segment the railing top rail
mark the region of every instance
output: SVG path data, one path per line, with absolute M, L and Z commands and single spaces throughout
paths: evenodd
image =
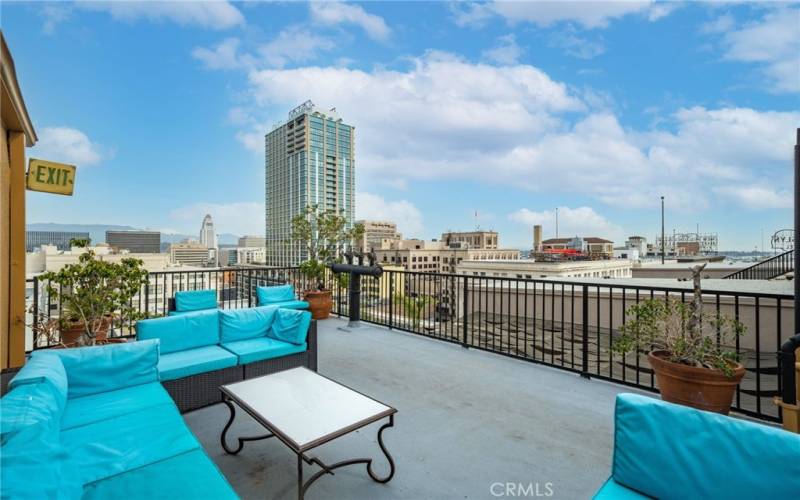
M 429 278 L 449 280 L 460 279 L 465 280 L 470 284 L 479 285 L 485 283 L 491 285 L 511 283 L 539 286 L 587 287 L 591 289 L 638 291 L 642 292 L 691 293 L 691 286 L 670 286 L 658 284 L 636 284 L 635 279 L 627 278 L 594 279 L 584 280 L 577 278 L 560 279 L 556 278 L 523 278 L 511 277 L 462 275 L 451 273 L 441 273 L 400 270 L 384 270 L 386 275 L 399 274 L 416 278 Z M 743 290 L 724 287 L 720 289 L 718 281 L 713 288 L 707 288 L 703 290 L 704 295 L 711 295 L 793 300 L 795 295 L 791 292 L 776 292 Z M 250 271 L 297 271 L 299 267 L 265 267 L 238 267 L 180 270 L 158 271 L 149 272 L 149 276 L 162 276 L 166 275 L 216 273 Z M 37 281 L 37 276 L 26 280 L 28 282 Z
M 733 279 L 740 275 L 746 275 L 751 272 L 777 261 L 786 261 L 790 264 L 781 274 L 792 271 L 794 267 L 794 263 L 792 259 L 786 259 L 793 254 L 794 250 L 789 250 L 755 263 L 751 265 L 733 272 L 727 275 L 723 276 L 723 279 Z

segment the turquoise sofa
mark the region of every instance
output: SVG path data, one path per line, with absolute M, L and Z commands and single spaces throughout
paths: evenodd
M 297 300 L 294 286 L 290 284 L 283 285 L 263 286 L 258 286 L 256 290 L 257 298 L 259 306 L 270 306 L 275 305 L 286 308 L 295 309 L 308 309 L 309 305 L 307 301 Z
M 158 370 L 161 381 L 182 412 L 221 401 L 220 385 L 303 365 L 316 371 L 316 325 L 309 312 L 272 306 L 229 310 L 215 309 L 197 311 L 159 318 L 138 321 L 136 327 L 138 340 L 158 339 L 160 343 Z
M 61 499 L 152 498 L 237 498 L 236 494 L 184 422 L 172 399 L 158 380 L 158 340 L 59 350 L 36 351 L 9 384 L 9 391 L 0 401 L 0 497 L 11 499 L 57 498 Z
M 749 498 L 797 498 L 800 493 L 800 436 L 778 428 L 673 404 L 649 397 L 631 394 L 620 394 L 616 399 L 614 445 L 612 475 L 594 496 L 597 500 L 645 498 L 674 499 L 699 498 L 710 499 Z

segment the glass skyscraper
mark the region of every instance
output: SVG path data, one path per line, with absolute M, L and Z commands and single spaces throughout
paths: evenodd
M 265 138 L 266 245 L 268 265 L 283 266 L 297 265 L 307 257 L 304 245 L 290 242 L 292 218 L 303 211 L 306 206 L 315 206 L 322 210 L 333 209 L 345 217 L 348 229 L 352 227 L 354 216 L 354 127 L 344 123 L 335 110 L 323 111 L 308 101 L 290 112 L 286 122 L 274 128 Z

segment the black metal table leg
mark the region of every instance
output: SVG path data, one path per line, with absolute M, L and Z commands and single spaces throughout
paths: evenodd
M 230 413 L 229 418 L 220 436 L 220 442 L 222 447 L 226 453 L 234 455 L 239 453 L 242 449 L 245 441 L 251 441 L 267 439 L 275 436 L 271 433 L 263 435 L 250 437 L 241 437 L 237 438 L 238 442 L 238 446 L 234 449 L 229 448 L 227 444 L 226 437 L 227 433 L 235 418 L 235 407 L 227 398 L 222 401 L 228 408 Z
M 380 477 L 375 474 L 372 469 L 373 458 L 362 458 L 343 461 L 335 463 L 331 465 L 327 465 L 315 457 L 307 457 L 302 454 L 298 454 L 298 498 L 302 500 L 305 493 L 312 483 L 321 477 L 326 474 L 334 475 L 333 469 L 362 463 L 366 464 L 368 474 L 373 481 L 384 484 L 388 482 L 393 478 L 395 471 L 395 464 L 382 439 L 383 430 L 394 426 L 394 415 L 389 415 L 389 422 L 380 427 L 378 434 L 378 443 L 381 450 L 387 459 L 390 467 L 389 473 L 384 477 Z M 316 464 L 322 468 L 318 471 L 305 482 L 302 481 L 303 465 L 303 461 L 309 464 Z

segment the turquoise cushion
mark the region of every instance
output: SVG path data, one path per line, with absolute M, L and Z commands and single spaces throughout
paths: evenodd
M 198 374 L 233 366 L 237 365 L 237 357 L 219 346 L 209 346 L 177 352 L 161 355 L 158 365 L 161 381 L 172 380 Z
M 183 421 L 175 405 L 171 403 L 147 408 L 91 424 L 62 431 L 61 438 L 63 447 L 70 451 L 70 460 L 78 467 L 79 479 L 83 484 L 101 480 L 140 467 L 152 464 L 179 454 L 200 448 L 200 445 Z
M 160 339 L 160 353 L 164 354 L 211 345 L 219 344 L 219 314 L 217 309 L 206 311 L 195 311 L 173 316 L 138 321 L 136 327 L 138 340 Z
M 63 409 L 59 392 L 50 382 L 42 382 L 37 384 L 21 384 L 12 390 L 0 400 L 0 442 L 5 452 L 5 445 L 18 435 L 38 434 L 43 433 L 43 437 L 50 441 L 57 442 L 59 425 Z
M 309 305 L 308 302 L 300 300 L 290 300 L 292 301 L 281 302 L 273 304 L 281 308 L 292 309 L 308 309 Z
M 622 394 L 617 397 L 615 417 L 615 438 L 612 476 L 616 482 L 649 496 L 660 498 L 796 498 L 800 487 L 800 436 L 774 427 L 664 402 L 653 398 L 630 394 Z
M 73 398 L 110 391 L 132 386 L 158 381 L 158 340 L 147 340 L 145 341 L 98 346 L 42 351 L 34 351 L 32 358 L 43 355 L 57 354 L 64 365 L 68 380 L 68 397 Z
M 228 310 L 220 310 L 220 329 L 221 343 L 226 343 L 253 338 L 262 337 L 266 335 L 274 320 L 275 314 L 278 309 L 278 306 L 265 306 L 249 308 Z
M 9 387 L 10 390 L 25 384 L 36 384 L 44 382 L 48 382 L 55 389 L 54 393 L 57 399 L 58 406 L 62 411 L 65 406 L 68 392 L 68 381 L 66 372 L 64 366 L 59 357 L 51 352 L 41 351 L 36 357 L 31 357 L 10 382 Z
M 154 499 L 159 498 L 182 499 L 237 499 L 238 497 L 216 466 L 202 450 L 192 450 L 155 463 L 86 485 L 83 496 L 85 500 L 102 500 L 119 498 L 130 499 Z
M 308 330 L 311 320 L 311 313 L 307 311 L 301 311 L 290 309 L 279 309 L 276 313 L 274 321 L 270 330 L 266 332 L 268 337 L 298 345 L 305 344 Z
M 150 407 L 172 403 L 171 397 L 159 382 L 155 382 L 122 389 L 76 398 L 69 400 L 60 422 L 62 430 L 98 422 Z
M 593 497 L 596 500 L 630 500 L 645 499 L 649 497 L 640 494 L 616 482 L 613 478 L 609 478 L 604 484 L 601 489 L 597 491 Z
M 223 347 L 238 356 L 239 364 L 245 364 L 263 360 L 275 358 L 304 351 L 308 348 L 305 343 L 298 345 L 278 340 L 268 337 L 257 338 L 239 341 L 223 344 Z
M 57 439 L 51 439 L 51 432 L 33 425 L 3 444 L 0 454 L 0 499 L 78 499 L 82 496 L 82 485 L 75 465 L 70 459 L 68 449 L 61 445 Z
M 218 307 L 217 298 L 217 291 L 213 289 L 208 290 L 180 291 L 175 293 L 175 305 L 176 311 L 184 312 L 208 309 L 213 309 Z
M 282 302 L 293 301 L 296 299 L 295 291 L 293 285 L 289 284 L 284 285 L 270 286 L 261 286 L 257 287 L 257 294 L 258 304 L 262 306 L 271 305 Z

